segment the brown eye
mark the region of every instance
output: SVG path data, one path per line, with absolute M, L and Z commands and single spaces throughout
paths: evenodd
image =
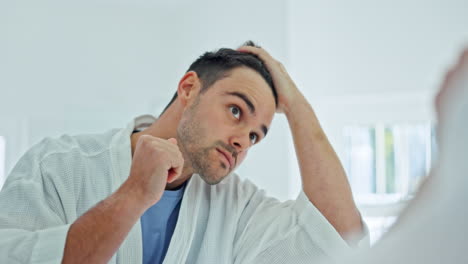
M 235 106 L 230 106 L 229 108 L 231 112 L 236 119 L 240 119 L 241 109 L 240 111 L 239 107 Z
M 251 143 L 254 144 L 256 143 L 258 138 L 257 134 L 253 133 L 251 133 L 250 136 Z

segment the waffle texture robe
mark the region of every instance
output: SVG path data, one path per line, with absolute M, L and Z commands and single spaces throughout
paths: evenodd
M 45 139 L 29 150 L 19 161 L 8 177 L 0 193 L 0 263 L 60 263 L 63 255 L 67 233 L 72 223 L 88 210 L 115 191 L 128 178 L 132 159 L 131 154 L 130 135 L 139 124 L 138 118 L 123 129 L 114 129 L 102 134 L 63 136 L 57 139 Z M 242 180 L 234 173 L 220 183 L 212 186 L 207 184 L 195 173 L 188 182 L 182 201 L 177 224 L 165 258 L 164 263 L 253 263 L 257 264 L 298 263 L 310 263 L 323 258 L 333 258 L 335 253 L 349 250 L 348 246 L 333 227 L 308 199 L 302 191 L 296 200 L 282 202 L 270 197 L 248 180 Z M 139 220 L 133 227 L 110 263 L 142 264 L 142 243 L 141 226 Z

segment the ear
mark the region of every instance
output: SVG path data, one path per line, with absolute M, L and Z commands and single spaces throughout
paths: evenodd
M 189 71 L 183 76 L 179 82 L 178 88 L 177 90 L 179 102 L 180 101 L 184 107 L 187 105 L 191 104 L 191 102 L 195 100 L 196 96 L 197 97 L 201 90 L 201 82 L 196 72 L 192 71 Z

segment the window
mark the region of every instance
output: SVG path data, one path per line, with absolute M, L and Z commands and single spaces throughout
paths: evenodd
M 434 128 L 429 124 L 422 124 L 400 124 L 386 125 L 380 124 L 368 126 L 353 126 L 345 127 L 344 131 L 345 143 L 345 157 L 344 164 L 352 185 L 354 191 L 358 194 L 399 194 L 403 196 L 411 196 L 417 189 L 421 179 L 426 176 L 429 171 L 433 159 L 435 154 L 435 141 Z
M 0 189 L 1 189 L 5 180 L 5 141 L 4 137 L 0 136 Z
M 426 122 L 418 123 L 358 125 L 344 127 L 345 153 L 344 165 L 357 202 L 370 229 L 371 242 L 375 242 L 395 221 L 400 211 L 413 196 L 422 180 L 428 173 L 435 155 L 435 130 L 431 124 Z

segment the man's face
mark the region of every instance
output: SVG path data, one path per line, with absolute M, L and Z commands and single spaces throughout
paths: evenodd
M 271 89 L 263 78 L 256 71 L 242 67 L 230 71 L 227 77 L 217 81 L 205 91 L 199 95 L 183 114 L 177 131 L 178 137 L 178 143 L 185 160 L 185 166 L 191 166 L 194 173 L 198 173 L 208 184 L 217 184 L 239 166 L 246 156 L 249 148 L 259 142 L 265 137 L 275 112 L 275 102 Z

